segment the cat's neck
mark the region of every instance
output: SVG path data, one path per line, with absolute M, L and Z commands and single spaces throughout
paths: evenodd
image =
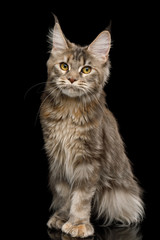
M 43 109 L 43 114 L 47 117 L 52 118 L 56 120 L 64 119 L 69 118 L 67 119 L 73 118 L 76 123 L 80 123 L 81 124 L 90 121 L 96 117 L 96 118 L 100 118 L 103 114 L 105 105 L 105 94 L 106 93 L 102 92 L 101 93 L 93 96 L 85 96 L 74 98 L 69 97 L 65 95 L 60 95 L 58 99 L 57 96 L 55 99 L 51 101 L 51 99 L 47 98 L 44 103 L 42 107 Z
M 62 94 L 59 100 L 60 101 L 54 101 L 54 105 L 55 107 L 59 106 L 63 106 L 67 108 L 65 109 L 76 109 L 74 108 L 84 111 L 89 108 L 93 110 L 93 108 L 97 107 L 97 108 L 101 107 L 105 105 L 105 94 L 103 90 L 101 93 L 99 93 L 92 95 L 87 95 L 79 97 L 75 97 L 75 98 L 67 96 L 67 95 Z

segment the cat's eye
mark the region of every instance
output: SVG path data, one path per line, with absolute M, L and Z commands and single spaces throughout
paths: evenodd
M 60 64 L 60 68 L 64 71 L 68 71 L 69 67 L 67 63 L 63 62 L 61 63 Z
M 85 74 L 89 74 L 91 72 L 92 68 L 90 66 L 86 66 L 82 68 L 81 71 L 81 72 Z

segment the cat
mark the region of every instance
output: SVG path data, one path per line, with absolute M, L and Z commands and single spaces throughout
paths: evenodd
M 142 191 L 133 173 L 130 162 L 125 152 L 124 144 L 121 138 L 115 118 L 106 105 L 104 86 L 108 81 L 110 73 L 110 65 L 109 54 L 111 46 L 111 36 L 109 31 L 105 30 L 100 33 L 90 45 L 82 47 L 71 42 L 64 36 L 58 20 L 55 16 L 55 24 L 53 29 L 50 33 L 51 48 L 50 55 L 47 63 L 48 77 L 42 97 L 40 109 L 40 118 L 44 139 L 44 143 L 49 162 L 49 185 L 53 195 L 53 200 L 51 206 L 53 213 L 47 224 L 49 228 L 61 229 L 65 233 L 69 234 L 73 237 L 86 237 L 94 235 L 94 229 L 90 220 L 91 216 L 98 220 L 103 218 L 104 224 L 109 225 L 116 223 L 125 226 L 133 224 L 137 224 L 143 219 L 144 211 L 142 196 Z

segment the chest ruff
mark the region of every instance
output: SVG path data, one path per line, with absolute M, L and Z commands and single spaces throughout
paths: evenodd
M 41 114 L 41 121 L 43 129 L 45 143 L 45 147 L 50 163 L 50 170 L 55 173 L 55 178 L 58 174 L 60 176 L 64 176 L 69 180 L 74 174 L 74 170 L 77 163 L 82 162 L 83 164 L 84 157 L 90 160 L 92 153 L 92 148 L 93 142 L 98 141 L 94 145 L 98 150 L 99 146 L 99 140 L 98 138 L 99 134 L 100 120 L 100 116 L 94 116 L 95 112 L 93 108 L 86 108 L 82 109 L 75 107 L 62 106 L 58 108 L 50 108 L 42 107 Z

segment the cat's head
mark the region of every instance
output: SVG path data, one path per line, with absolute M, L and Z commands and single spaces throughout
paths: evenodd
M 55 25 L 50 35 L 51 45 L 51 52 L 50 57 L 47 63 L 48 71 L 48 80 L 56 90 L 70 97 L 79 97 L 87 95 L 93 95 L 102 91 L 103 88 L 108 79 L 109 75 L 110 62 L 109 61 L 109 53 L 111 45 L 111 40 L 110 33 L 106 30 L 100 33 L 94 41 L 88 46 L 82 47 L 75 44 L 66 39 L 63 33 L 59 24 L 58 20 L 56 20 Z

